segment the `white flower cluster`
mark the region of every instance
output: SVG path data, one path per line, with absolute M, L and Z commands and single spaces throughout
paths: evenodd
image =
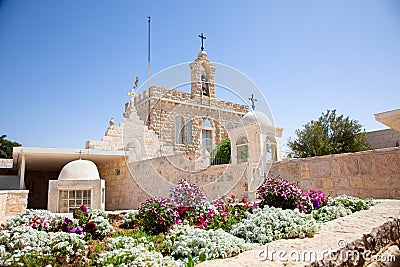
M 45 210 L 38 210 L 28 209 L 18 214 L 7 221 L 5 229 L 10 229 L 10 230 L 18 226 L 24 225 L 28 225 L 35 216 L 39 218 L 43 218 L 49 220 L 49 221 L 53 221 L 56 217 L 52 212 Z
M 326 222 L 342 217 L 346 216 L 352 213 L 352 211 L 342 205 L 334 206 L 327 206 L 329 205 L 319 208 L 321 209 L 313 210 L 312 213 L 313 217 L 319 222 L 322 223 Z
M 188 225 L 176 225 L 167 235 L 165 241 L 166 245 L 172 248 L 171 257 L 172 255 L 175 259 L 186 260 L 188 255 L 192 256 L 194 262 L 198 262 L 201 254 L 205 255 L 207 260 L 211 259 L 232 257 L 244 251 L 257 247 L 259 245 L 247 243 L 242 239 L 234 236 L 221 229 L 215 230 L 202 230 L 198 228 L 194 228 Z
M 241 222 L 233 225 L 230 233 L 236 236 L 244 239 L 248 242 L 255 242 L 263 244 L 279 239 L 312 237 L 320 227 L 316 220 L 312 216 L 311 214 L 305 214 L 296 209 L 295 210 L 283 209 L 266 206 L 262 209 L 253 210 L 253 213 L 246 212 L 245 217 Z
M 164 256 L 160 253 L 153 250 L 155 245 L 144 237 L 137 239 L 130 237 L 120 236 L 122 237 L 108 238 L 105 240 L 106 246 L 106 251 L 98 255 L 96 262 L 96 266 L 120 266 L 124 267 L 133 266 L 152 266 L 157 267 L 166 266 L 170 267 L 182 265 L 169 256 Z
M 11 230 L 4 230 L 0 232 L 0 266 L 18 265 L 25 262 L 27 258 L 36 258 L 40 263 L 40 258 L 50 259 L 55 257 L 59 258 L 64 258 L 64 262 L 68 263 L 71 257 L 78 257 L 85 258 L 87 246 L 85 241 L 82 236 L 61 232 L 53 232 L 39 231 L 29 226 L 22 226 L 17 226 Z
M 336 206 L 340 205 L 345 207 L 349 209 L 353 212 L 359 211 L 361 210 L 365 210 L 369 209 L 370 206 L 376 205 L 375 201 L 371 199 L 365 199 L 365 200 L 360 198 L 349 196 L 348 196 L 344 194 L 334 198 L 328 198 L 328 206 Z
M 326 206 L 321 207 L 320 209 L 314 210 L 312 212 L 313 217 L 319 222 L 322 223 L 326 222 L 342 217 L 346 216 L 353 213 L 361 210 L 365 210 L 370 208 L 370 206 L 376 205 L 376 201 L 369 199 L 362 199 L 345 195 L 341 195 L 335 198 L 329 197 L 328 202 Z
M 123 217 L 123 224 L 125 227 L 129 227 L 129 226 L 133 225 L 136 220 L 136 216 L 138 215 L 138 210 L 131 210 L 133 211 L 128 211 Z
M 105 236 L 109 233 L 113 231 L 113 227 L 110 222 L 108 218 L 103 213 L 93 212 L 97 210 L 91 210 L 92 214 L 92 216 L 90 220 L 95 223 L 96 227 L 96 233 L 100 236 L 104 237 Z

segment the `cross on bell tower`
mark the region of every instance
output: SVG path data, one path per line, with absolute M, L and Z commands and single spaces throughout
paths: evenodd
M 204 51 L 204 39 L 206 39 L 206 38 L 203 33 L 200 33 L 202 34 L 197 36 L 201 38 L 201 51 Z

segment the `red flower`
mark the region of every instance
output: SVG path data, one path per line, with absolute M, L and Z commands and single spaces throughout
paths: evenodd
M 179 212 L 180 216 L 181 215 L 189 209 L 189 208 L 190 207 L 186 206 L 182 208 L 181 208 Z

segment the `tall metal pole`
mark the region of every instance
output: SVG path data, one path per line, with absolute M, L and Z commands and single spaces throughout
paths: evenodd
M 147 79 L 148 87 L 149 100 L 148 107 L 148 115 L 147 122 L 148 120 L 148 125 L 149 127 L 151 123 L 150 121 L 151 117 L 150 113 L 151 107 L 151 100 L 150 83 L 150 26 L 151 18 L 150 16 L 146 17 L 148 18 L 148 81 Z

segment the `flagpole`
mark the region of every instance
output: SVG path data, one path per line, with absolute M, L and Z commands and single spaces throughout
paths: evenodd
M 148 18 L 148 81 L 147 79 L 148 87 L 149 100 L 148 111 L 148 117 L 147 119 L 148 125 L 149 127 L 151 123 L 150 120 L 150 114 L 151 106 L 150 108 L 151 102 L 150 104 L 151 100 L 150 83 L 150 26 L 151 18 L 150 16 L 146 17 Z

